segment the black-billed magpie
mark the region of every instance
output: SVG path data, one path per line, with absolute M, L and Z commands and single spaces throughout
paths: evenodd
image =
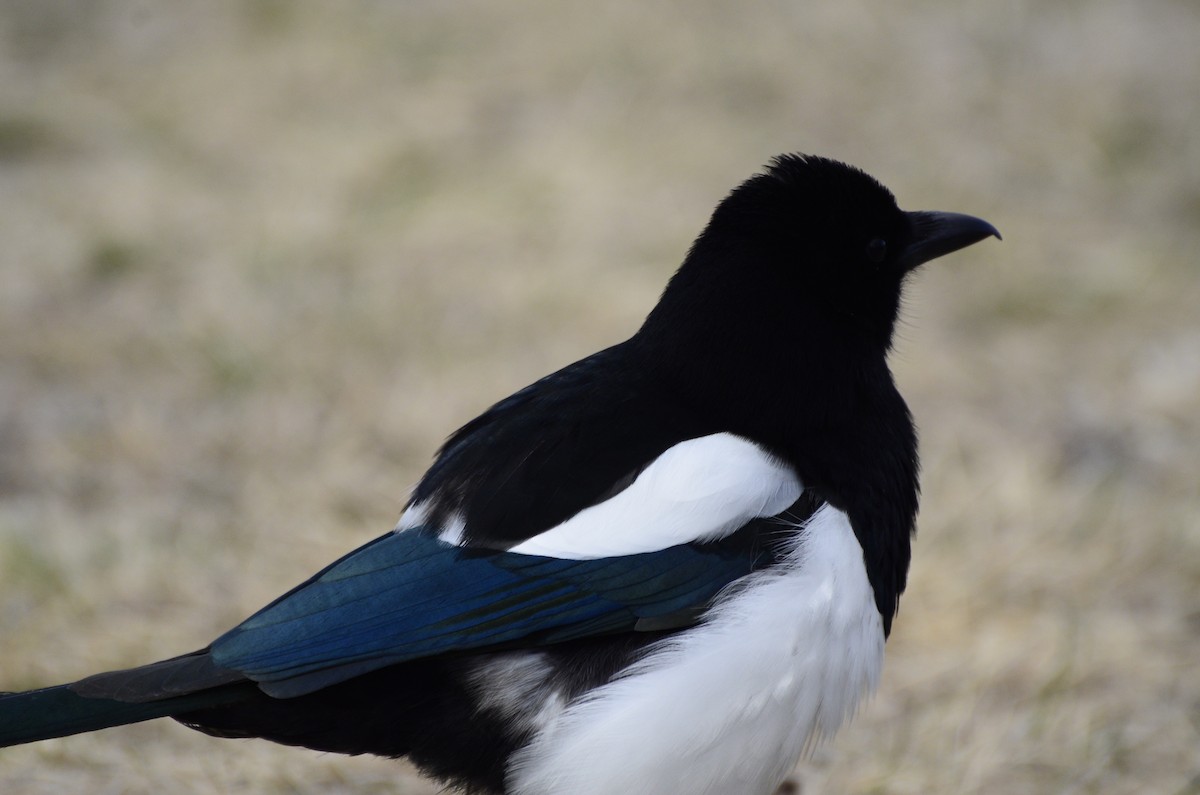
M 0 697 L 0 745 L 11 745 L 167 716 L 213 736 L 261 738 L 326 751 L 408 757 L 430 775 L 473 792 L 517 795 L 768 793 L 784 778 L 807 745 L 839 728 L 879 679 L 884 644 L 905 583 L 918 504 L 917 440 L 912 420 L 887 365 L 903 282 L 918 265 L 999 233 L 984 220 L 950 212 L 901 212 L 889 190 L 855 167 L 813 156 L 783 155 L 722 200 L 641 328 L 631 338 L 551 374 L 496 404 L 450 436 L 407 504 L 396 528 L 325 568 L 198 652 L 128 670 L 99 674 L 71 684 Z

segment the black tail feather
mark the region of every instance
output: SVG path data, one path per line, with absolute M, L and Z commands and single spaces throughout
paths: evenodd
M 180 696 L 142 703 L 128 702 L 107 698 L 89 698 L 75 692 L 70 684 L 32 691 L 0 695 L 0 748 L 169 716 L 177 713 L 232 704 L 248 698 L 255 690 L 251 684 L 228 685 Z
M 137 668 L 99 674 L 70 684 L 27 692 L 0 694 L 0 747 L 64 736 L 179 714 L 183 712 L 227 706 L 251 698 L 258 690 L 239 673 L 214 665 L 206 649 Z
M 206 648 L 195 652 L 135 668 L 101 673 L 86 678 L 67 686 L 76 693 L 87 698 L 111 699 L 122 702 L 143 703 L 163 700 L 208 690 L 229 684 L 247 681 L 241 673 L 216 666 Z

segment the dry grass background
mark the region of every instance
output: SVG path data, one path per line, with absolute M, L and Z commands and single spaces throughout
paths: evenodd
M 633 330 L 720 196 L 777 152 L 800 149 L 850 160 L 884 180 L 907 207 L 969 211 L 994 221 L 1006 236 L 927 267 L 914 285 L 893 365 L 923 431 L 925 497 L 914 566 L 879 693 L 853 725 L 796 772 L 805 793 L 1200 793 L 1200 8 L 1193 1 L 740 3 L 374 2 L 363 3 L 4 0 L 0 15 L 0 687 L 26 689 L 183 652 L 201 644 L 337 555 L 387 529 L 442 436 L 498 397 Z M 329 756 L 262 743 L 212 740 L 163 721 L 0 752 L 0 793 L 434 793 L 433 787 L 392 761 Z

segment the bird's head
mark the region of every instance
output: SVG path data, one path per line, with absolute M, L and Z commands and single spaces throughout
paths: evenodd
M 923 263 L 1000 233 L 989 223 L 974 217 L 955 213 L 901 210 L 890 191 L 866 173 L 837 161 L 795 154 L 778 156 L 765 171 L 741 184 L 719 205 L 647 323 L 683 325 L 700 322 L 723 329 L 722 315 L 749 332 L 787 338 L 789 327 L 806 334 L 836 335 L 837 339 L 822 340 L 837 347 L 859 340 L 883 353 L 889 348 L 905 276 Z M 695 312 L 713 313 L 697 319 Z

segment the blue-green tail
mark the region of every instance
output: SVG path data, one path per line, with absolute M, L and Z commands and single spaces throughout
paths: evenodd
M 137 668 L 101 674 L 70 684 L 17 693 L 0 693 L 0 748 L 175 715 L 195 710 L 229 705 L 246 699 L 254 687 L 235 673 L 214 668 L 205 651 Z
M 206 692 L 148 703 L 129 703 L 99 698 L 85 698 L 71 691 L 68 684 L 44 689 L 20 693 L 0 695 L 0 747 L 14 745 L 80 733 L 162 717 L 210 704 Z

